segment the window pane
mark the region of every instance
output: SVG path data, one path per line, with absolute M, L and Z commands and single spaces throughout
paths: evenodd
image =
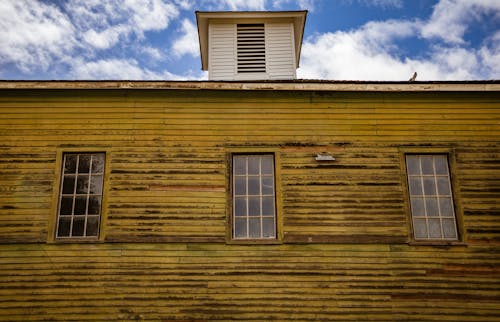
M 442 220 L 443 228 L 444 238 L 455 238 L 459 237 L 457 235 L 455 221 L 454 219 L 444 219 Z
M 235 225 L 234 230 L 235 238 L 246 238 L 247 236 L 247 226 L 246 217 L 244 218 L 235 218 Z
M 451 194 L 449 181 L 448 178 L 449 177 L 437 177 L 437 180 L 438 194 L 443 195 L 447 195 Z
M 271 155 L 266 155 L 262 156 L 262 174 L 273 174 L 274 172 L 274 167 L 273 156 Z
M 415 216 L 425 216 L 424 200 L 423 198 L 413 197 L 411 199 L 411 207 L 412 215 Z
M 428 219 L 429 231 L 429 238 L 440 238 L 442 237 L 441 232 L 441 227 L 440 220 L 436 218 L 437 219 Z
M 275 211 L 274 201 L 274 197 L 263 197 L 262 202 L 262 215 L 267 216 L 273 216 Z
M 98 194 L 98 195 L 102 194 L 102 187 L 103 179 L 102 175 L 94 175 L 96 176 L 91 176 L 91 180 L 90 189 L 89 193 L 92 194 Z
M 77 186 L 76 193 L 79 194 L 86 194 L 88 193 L 89 183 L 89 176 L 87 175 L 78 175 L 77 180 Z
M 84 236 L 85 220 L 85 216 L 75 216 L 73 220 L 73 223 L 72 236 Z
M 57 236 L 60 237 L 66 237 L 70 235 L 71 217 L 60 217 L 59 220 Z
M 409 186 L 410 194 L 413 195 L 421 195 L 423 194 L 422 190 L 421 177 L 410 177 L 409 180 Z
M 260 214 L 260 198 L 258 197 L 249 197 L 249 211 L 248 215 L 251 216 L 259 216 Z
M 424 190 L 424 194 L 427 195 L 434 195 L 436 194 L 436 190 L 434 177 L 425 177 L 423 178 Z
M 87 216 L 87 221 L 86 236 L 98 236 L 99 220 L 99 216 L 89 216 L 88 218 Z
M 433 165 L 433 156 L 431 155 L 422 155 L 421 158 L 422 174 L 426 175 L 433 174 L 434 174 Z
M 252 238 L 257 238 L 261 237 L 260 220 L 260 218 L 249 218 L 249 237 Z
M 82 215 L 86 214 L 86 210 L 87 204 L 86 206 L 87 198 L 88 197 L 79 196 L 75 198 L 75 202 L 74 215 Z
M 262 219 L 263 231 L 263 237 L 269 238 L 270 237 L 275 237 L 275 222 L 274 217 L 272 218 L 264 218 Z
M 74 189 L 76 176 L 74 175 L 68 175 L 63 177 L 63 186 L 62 193 L 65 194 L 74 194 Z
M 246 174 L 246 157 L 244 156 L 234 156 L 233 159 L 234 172 L 236 175 L 241 174 Z
M 437 203 L 437 198 L 426 198 L 425 201 L 427 216 L 439 216 L 438 204 Z
M 81 173 L 88 173 L 90 169 L 90 158 L 91 158 L 89 154 L 81 154 L 79 155 L 78 168 L 78 172 Z
M 441 213 L 441 216 L 449 217 L 454 216 L 453 207 L 451 198 L 447 197 L 449 198 L 439 198 L 439 205 Z
M 273 177 L 269 176 L 267 177 L 262 177 L 262 194 L 265 195 L 274 195 L 274 186 Z
M 447 155 L 436 155 L 435 157 L 434 155 L 435 161 L 435 166 L 436 174 L 441 175 L 447 175 L 448 173 Z
M 92 155 L 92 173 L 103 173 L 104 171 L 104 154 L 96 154 Z
M 64 173 L 66 174 L 71 173 L 75 173 L 76 171 L 76 169 L 77 155 L 73 154 L 67 154 L 65 156 Z
M 260 173 L 260 156 L 249 156 L 248 159 L 248 174 L 252 175 L 256 175 Z
M 251 195 L 259 195 L 260 193 L 260 177 L 256 176 L 254 177 L 248 177 L 248 194 Z
M 408 174 L 412 175 L 416 175 L 420 174 L 420 164 L 418 156 L 412 155 L 408 155 L 406 156 L 407 164 L 407 168 Z
M 234 178 L 234 194 L 237 195 L 246 195 L 246 177 L 240 176 L 238 176 Z
M 101 204 L 101 197 L 99 196 L 92 196 L 89 198 L 88 213 L 89 214 L 100 214 Z
M 236 197 L 235 200 L 235 207 L 234 212 L 235 216 L 246 216 L 247 214 L 247 205 L 246 198 L 244 197 Z
M 415 219 L 414 218 L 413 223 L 415 238 L 419 239 L 423 238 L 427 238 L 427 234 L 426 221 L 425 219 Z
M 73 198 L 71 197 L 62 197 L 61 202 L 59 214 L 62 215 L 72 215 L 73 202 Z

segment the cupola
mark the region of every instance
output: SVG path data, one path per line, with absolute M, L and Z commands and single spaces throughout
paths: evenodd
M 197 11 L 196 15 L 201 55 L 202 69 L 208 70 L 209 80 L 261 80 L 296 79 L 296 70 L 299 66 L 301 46 L 307 11 L 243 12 L 203 12 Z

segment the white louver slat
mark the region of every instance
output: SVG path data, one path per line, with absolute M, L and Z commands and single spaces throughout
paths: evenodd
M 237 69 L 238 73 L 247 73 L 266 72 L 266 63 L 265 40 L 265 33 L 264 24 L 237 24 Z

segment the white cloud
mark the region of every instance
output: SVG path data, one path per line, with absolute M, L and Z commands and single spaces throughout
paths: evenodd
M 182 22 L 182 36 L 174 41 L 172 48 L 175 56 L 179 57 L 188 54 L 194 57 L 198 57 L 199 53 L 198 34 L 196 26 L 188 19 L 184 19 Z
M 422 36 L 426 38 L 439 38 L 448 43 L 460 44 L 464 43 L 463 37 L 468 25 L 475 21 L 480 22 L 481 17 L 489 13 L 496 14 L 497 18 L 500 18 L 500 1 L 496 0 L 441 0 L 434 8 L 431 18 L 422 29 Z
M 403 81 L 408 79 L 415 71 L 419 72 L 417 80 L 452 80 L 498 78 L 500 74 L 500 32 L 485 40 L 484 44 L 478 49 L 471 48 L 464 46 L 463 36 L 465 31 L 473 21 L 469 16 L 477 17 L 489 12 L 497 11 L 500 16 L 500 2 L 473 0 L 467 1 L 467 17 L 459 10 L 452 9 L 450 4 L 457 4 L 459 8 L 465 9 L 465 1 L 440 0 L 429 21 L 415 21 L 392 20 L 368 23 L 356 30 L 345 32 L 341 31 L 319 34 L 306 40 L 303 45 L 301 67 L 298 71 L 299 77 L 306 78 L 360 80 L 392 80 Z M 416 39 L 422 35 L 421 41 L 429 41 L 433 38 L 440 37 L 448 42 L 440 45 L 429 43 L 429 51 L 421 57 L 410 56 L 402 58 L 397 43 L 399 39 Z M 444 26 L 450 25 L 449 29 Z
M 190 71 L 185 75 L 179 75 L 171 73 L 167 71 L 157 72 L 142 68 L 135 59 L 104 59 L 104 60 L 92 61 L 75 60 L 73 66 L 71 73 L 71 76 L 76 79 L 95 80 L 175 80 L 198 79 L 206 79 L 206 73 L 200 73 L 196 74 Z
M 74 36 L 74 28 L 67 16 L 61 13 L 56 7 L 42 3 L 24 0 L 17 1 L 0 1 L 0 63 L 15 63 L 23 72 L 27 72 L 33 68 L 46 70 L 54 60 L 60 59 L 66 55 L 73 49 L 76 44 Z
M 202 4 L 208 8 L 208 10 L 229 10 L 233 11 L 246 10 L 265 10 L 266 6 L 266 0 L 201 0 Z
M 373 6 L 375 6 L 385 8 L 393 7 L 396 8 L 400 8 L 404 5 L 403 4 L 402 0 L 357 0 L 366 5 Z
M 273 8 L 280 9 L 284 6 L 287 5 L 291 5 L 295 4 L 296 7 L 297 5 L 297 10 L 308 10 L 312 12 L 315 10 L 315 0 L 274 0 L 276 1 L 272 1 L 272 4 Z

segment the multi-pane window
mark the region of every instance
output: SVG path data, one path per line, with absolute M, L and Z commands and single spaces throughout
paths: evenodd
M 410 154 L 406 156 L 406 161 L 411 210 L 413 229 L 415 240 L 458 240 L 458 235 L 453 200 L 447 155 L 443 154 L 432 155 L 428 154 L 416 155 Z
M 275 194 L 274 157 L 272 154 L 263 154 L 261 155 L 233 155 L 233 185 L 232 189 L 233 193 L 233 215 L 232 219 L 233 227 L 233 239 L 263 239 L 276 238 L 276 217 Z
M 57 238 L 68 238 L 98 237 L 101 214 L 104 169 L 105 165 L 105 153 L 65 153 L 63 156 L 63 166 L 59 199 L 58 216 L 56 234 Z

